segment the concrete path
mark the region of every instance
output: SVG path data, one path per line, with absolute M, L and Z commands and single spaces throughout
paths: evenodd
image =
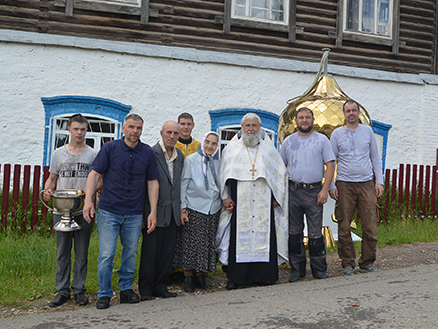
M 347 329 L 360 328 L 438 328 L 438 264 L 362 274 L 286 284 L 212 293 L 202 295 L 153 300 L 131 305 L 112 305 L 108 310 L 98 310 L 93 307 L 70 311 L 56 312 L 0 319 L 0 328 L 31 328 L 35 329 L 80 328 L 223 328 L 325 328 Z

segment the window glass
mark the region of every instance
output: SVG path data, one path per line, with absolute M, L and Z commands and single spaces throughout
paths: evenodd
M 84 116 L 87 118 L 89 124 L 87 133 L 85 139 L 86 144 L 98 151 L 105 142 L 118 138 L 116 132 L 118 127 L 118 123 L 108 120 L 100 118 L 88 116 Z M 67 130 L 69 117 L 53 117 L 53 139 L 52 151 L 68 143 L 70 139 L 70 135 Z
M 288 0 L 233 0 L 233 12 L 232 16 L 234 17 L 239 16 L 239 18 L 246 17 L 251 19 L 274 22 L 279 22 L 286 23 L 287 16 L 285 13 L 285 8 L 288 8 Z
M 354 31 L 387 36 L 391 36 L 392 12 L 392 0 L 345 0 L 345 9 L 344 30 Z

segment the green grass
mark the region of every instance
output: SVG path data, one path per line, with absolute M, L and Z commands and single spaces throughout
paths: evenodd
M 45 232 L 33 234 L 23 234 L 19 232 L 6 231 L 0 233 L 0 304 L 4 306 L 12 306 L 22 308 L 30 307 L 30 301 L 37 299 L 51 300 L 56 294 L 55 286 L 56 259 L 56 237 Z M 438 242 L 438 220 L 426 219 L 422 220 L 404 219 L 399 219 L 378 225 L 378 247 L 417 242 Z M 96 294 L 98 290 L 97 273 L 97 262 L 99 251 L 97 229 L 92 234 L 90 243 L 88 269 L 88 273 L 86 285 L 89 293 Z M 119 240 L 118 242 L 112 279 L 113 289 L 118 290 L 118 279 L 117 270 L 120 266 L 121 260 L 121 245 Z M 138 266 L 140 254 L 141 238 L 137 253 L 137 267 L 134 276 L 134 283 L 138 283 Z M 352 231 L 362 237 L 361 222 L 357 221 L 357 230 Z M 215 275 L 224 275 L 220 266 L 215 274 L 208 274 L 209 278 Z M 356 249 L 360 250 L 360 242 L 355 242 Z M 327 250 L 334 253 L 338 250 L 334 247 Z M 72 258 L 72 265 L 74 261 L 74 252 Z
M 55 284 L 56 260 L 56 239 L 54 235 L 24 234 L 9 231 L 0 233 L 0 284 L 0 304 L 7 306 L 17 306 L 25 308 L 29 301 L 39 298 L 51 299 L 56 295 Z M 99 254 L 97 229 L 92 234 L 90 242 L 87 279 L 86 286 L 89 293 L 97 295 L 98 287 L 97 264 Z M 121 261 L 121 253 L 122 249 L 120 240 L 118 240 L 114 265 L 112 280 L 113 289 L 118 289 L 118 278 L 117 271 L 120 267 Z M 138 283 L 138 262 L 134 276 L 134 283 Z M 139 261 L 140 253 L 141 239 L 140 241 L 137 253 L 137 258 Z M 74 252 L 72 252 L 72 264 L 74 264 Z M 73 266 L 72 270 L 71 279 L 73 276 Z

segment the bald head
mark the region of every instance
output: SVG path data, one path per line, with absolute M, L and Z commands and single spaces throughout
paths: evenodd
M 161 131 L 160 132 L 164 146 L 165 146 L 166 150 L 169 150 L 173 148 L 177 142 L 180 135 L 181 130 L 180 126 L 177 122 L 173 121 L 166 121 L 163 126 Z

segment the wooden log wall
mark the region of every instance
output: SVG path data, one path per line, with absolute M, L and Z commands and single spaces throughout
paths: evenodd
M 74 2 L 73 17 L 66 16 L 63 0 L 32 0 L 0 0 L 0 28 L 64 35 L 132 42 L 178 46 L 217 51 L 295 59 L 319 63 L 322 54 L 321 49 L 325 47 L 332 48 L 328 63 L 398 72 L 435 74 L 436 40 L 436 0 L 400 0 L 400 30 L 399 35 L 400 45 L 399 54 L 393 55 L 391 45 L 381 45 L 356 41 L 343 40 L 342 47 L 336 48 L 335 39 L 338 4 L 337 0 L 297 0 L 296 19 L 297 33 L 295 42 L 288 41 L 288 33 L 284 28 L 280 31 L 231 25 L 230 34 L 223 33 L 224 0 L 150 0 L 148 24 L 142 24 L 140 18 L 140 8 L 119 5 L 105 6 L 79 0 Z

